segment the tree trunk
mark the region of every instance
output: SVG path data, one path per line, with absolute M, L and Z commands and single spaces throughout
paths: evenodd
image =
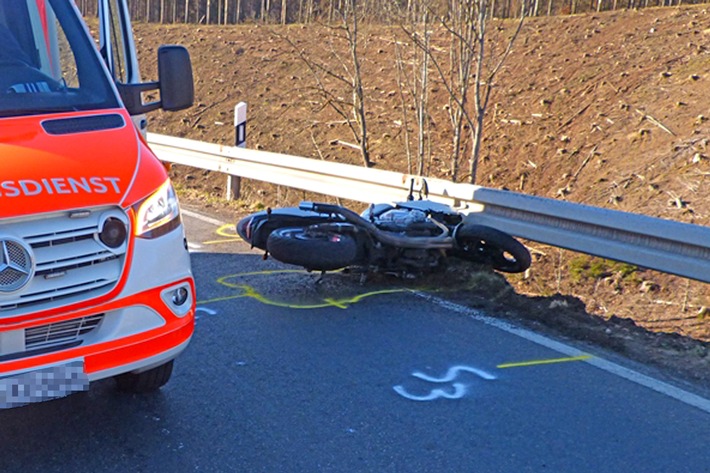
M 402 122 L 401 127 L 404 138 L 405 152 L 407 159 L 407 173 L 412 174 L 412 154 L 409 131 L 408 104 L 405 98 L 405 86 L 406 82 L 405 75 L 405 61 L 402 55 L 400 43 L 395 38 L 394 43 L 396 62 L 396 76 L 402 114 Z M 410 25 L 414 24 L 414 18 L 408 16 L 407 20 Z
M 350 36 L 351 57 L 353 65 L 353 99 L 355 110 L 356 120 L 360 127 L 360 141 L 361 153 L 365 167 L 370 167 L 371 163 L 369 155 L 369 144 L 368 140 L 364 93 L 358 48 L 358 34 L 359 36 L 356 6 L 357 0 L 347 0 L 349 3 L 347 8 L 352 17 L 352 30 Z
M 417 112 L 419 134 L 418 137 L 418 167 L 417 172 L 420 177 L 424 174 L 424 169 L 426 153 L 426 142 L 428 135 L 428 64 L 429 54 L 424 50 L 421 65 L 420 88 L 421 86 Z M 427 49 L 429 44 L 429 36 L 425 30 L 425 43 Z M 423 21 L 426 29 L 427 20 Z

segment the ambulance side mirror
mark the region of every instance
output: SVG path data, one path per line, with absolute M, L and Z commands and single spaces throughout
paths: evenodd
M 194 85 L 191 62 L 189 53 L 185 47 L 174 45 L 167 45 L 159 47 L 158 54 L 158 63 L 161 105 L 162 109 L 169 111 L 176 111 L 188 108 L 194 103 Z
M 185 47 L 176 45 L 163 45 L 158 49 L 158 81 L 134 84 L 118 84 L 118 88 L 125 106 L 131 115 L 137 115 L 161 108 L 167 111 L 178 111 L 192 106 L 194 99 L 194 85 L 191 62 L 189 53 Z M 144 93 L 159 90 L 159 99 L 148 102 L 143 101 Z

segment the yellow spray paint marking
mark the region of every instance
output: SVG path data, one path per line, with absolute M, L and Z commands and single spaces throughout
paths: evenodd
M 592 355 L 582 355 L 582 356 L 562 358 L 540 360 L 536 360 L 521 362 L 501 364 L 496 367 L 502 369 L 520 367 L 525 367 L 541 365 L 550 364 L 569 362 L 579 361 L 583 361 L 592 358 Z
M 317 309 L 331 307 L 346 309 L 351 305 L 371 296 L 408 292 L 412 290 L 402 288 L 379 290 L 342 298 L 325 298 L 322 302 L 318 302 L 310 304 L 297 304 L 273 300 L 268 298 L 256 290 L 253 286 L 246 284 L 233 282 L 232 279 L 254 276 L 266 276 L 279 274 L 308 273 L 306 270 L 267 270 L 263 271 L 259 271 L 240 273 L 224 276 L 217 279 L 218 284 L 241 292 L 233 295 L 198 301 L 200 305 L 246 297 L 254 299 L 264 304 L 279 307 L 294 309 Z
M 221 277 L 216 280 L 219 284 L 228 288 L 242 291 L 237 294 L 197 302 L 201 305 L 239 298 L 248 297 L 267 305 L 299 310 L 316 309 L 331 307 L 346 309 L 351 305 L 361 301 L 366 298 L 378 295 L 409 292 L 415 290 L 402 288 L 374 291 L 343 298 L 326 298 L 321 302 L 310 304 L 296 304 L 272 300 L 259 293 L 252 285 L 234 282 L 233 279 L 254 276 L 270 276 L 282 274 L 308 274 L 307 270 L 296 270 L 283 269 L 279 270 L 267 270 L 238 273 Z M 428 396 L 414 396 L 410 394 L 401 386 L 395 386 L 394 390 L 399 394 L 411 400 L 422 401 L 429 401 L 440 398 L 455 399 L 462 397 L 466 394 L 467 386 L 460 383 L 453 383 L 454 393 L 448 393 L 440 389 L 432 390 Z M 594 357 L 590 355 L 580 355 L 582 356 L 526 361 L 500 364 L 495 368 L 502 369 L 535 366 L 587 360 Z M 445 382 L 450 381 L 461 371 L 471 371 L 486 379 L 495 379 L 495 376 L 467 366 L 457 366 L 450 369 L 446 376 L 440 379 L 432 377 L 416 372 L 412 374 L 422 379 L 434 382 Z
M 225 224 L 216 229 L 216 234 L 221 237 L 223 237 L 223 239 L 207 241 L 202 243 L 206 245 L 226 243 L 238 241 L 243 241 L 235 232 L 235 224 Z

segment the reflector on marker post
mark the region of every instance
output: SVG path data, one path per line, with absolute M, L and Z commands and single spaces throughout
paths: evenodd
M 247 109 L 247 103 L 241 102 L 235 106 L 235 146 L 243 148 L 247 147 L 246 146 L 246 131 Z
M 235 107 L 234 113 L 235 119 L 235 146 L 245 148 L 246 146 L 246 124 L 247 104 L 244 102 L 240 102 Z M 227 177 L 227 181 L 226 200 L 232 200 L 240 198 L 240 188 L 241 180 L 239 176 L 229 175 Z

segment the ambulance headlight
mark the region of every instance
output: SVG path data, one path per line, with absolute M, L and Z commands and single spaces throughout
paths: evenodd
M 180 217 L 178 200 L 176 193 L 169 180 L 164 183 L 154 193 L 133 206 L 136 217 L 135 233 L 137 237 L 148 238 L 155 238 L 165 234 L 176 228 L 180 225 Z

